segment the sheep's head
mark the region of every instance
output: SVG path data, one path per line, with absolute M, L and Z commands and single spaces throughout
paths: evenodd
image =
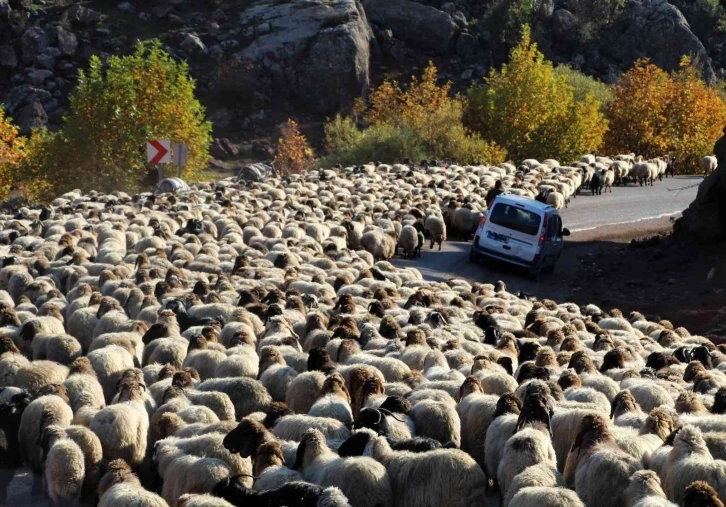
M 272 428 L 276 424 L 278 420 L 288 415 L 292 415 L 294 413 L 290 409 L 285 403 L 281 402 L 272 402 L 268 408 L 267 407 L 266 415 L 262 423 L 267 429 Z
M 711 350 L 708 346 L 702 345 L 693 349 L 692 354 L 692 358 L 697 361 L 701 362 L 706 369 L 713 369 L 713 359 L 719 357 L 719 353 Z
M 580 452 L 589 450 L 593 446 L 598 443 L 612 440 L 612 435 L 609 426 L 609 422 L 601 414 L 586 414 L 581 421 L 578 433 L 573 444 L 571 452 Z
M 640 411 L 640 407 L 630 391 L 627 389 L 619 392 L 614 398 L 611 404 L 611 411 L 610 418 L 615 418 L 625 413 Z
M 359 456 L 363 455 L 371 440 L 375 439 L 377 435 L 374 431 L 367 428 L 361 428 L 353 433 L 338 449 L 338 453 L 340 457 L 344 457 Z
M 726 414 L 726 387 L 719 388 L 714 397 L 714 402 L 711 409 L 711 413 L 716 414 Z
M 414 345 L 426 345 L 426 333 L 422 329 L 418 328 L 414 328 L 409 330 L 406 334 L 405 343 L 406 347 Z
M 187 349 L 187 354 L 194 350 L 204 350 L 208 349 L 208 345 L 207 340 L 204 336 L 200 335 L 195 335 L 190 338 L 189 343 Z
M 506 393 L 498 399 L 492 419 L 494 419 L 499 416 L 508 414 L 519 415 L 522 408 L 522 404 L 518 397 L 513 393 Z
M 386 398 L 386 400 L 380 405 L 379 409 L 388 411 L 392 413 L 396 413 L 407 414 L 412 410 L 412 404 L 406 399 L 401 396 L 395 395 Z
M 264 372 L 270 367 L 274 365 L 280 365 L 285 366 L 286 362 L 279 349 L 274 346 L 265 346 L 260 349 L 259 369 L 258 380 Z
M 686 488 L 684 498 L 683 507 L 724 507 L 724 503 L 719 498 L 717 493 L 711 485 L 704 481 L 695 481 Z
M 130 466 L 123 459 L 118 459 L 110 462 L 106 467 L 106 471 L 99 483 L 97 491 L 99 498 L 109 489 L 114 485 L 128 482 L 136 485 L 140 487 L 140 482 L 133 472 Z
M 516 432 L 528 425 L 539 423 L 546 425 L 549 433 L 551 436 L 551 419 L 554 414 L 554 408 L 548 396 L 541 393 L 532 393 L 525 398 L 516 427 Z
M 171 364 L 166 364 L 160 369 L 157 375 L 157 381 L 164 380 L 168 378 L 172 378 L 177 369 Z
M 168 309 L 165 309 L 158 312 L 157 319 L 157 323 L 162 324 L 169 326 L 176 325 L 177 321 L 176 315 L 173 311 Z
M 318 347 L 314 347 L 309 352 L 307 363 L 307 371 L 324 371 L 334 366 L 331 360 L 330 355 L 325 349 Z
M 73 361 L 73 362 L 70 366 L 69 376 L 75 374 L 83 374 L 92 376 L 96 378 L 96 374 L 89 359 L 86 357 L 79 357 Z
M 304 468 L 307 462 L 314 458 L 319 452 L 327 447 L 324 435 L 318 429 L 309 429 L 304 433 L 296 453 L 296 461 L 292 468 L 294 470 L 299 470 Z
M 647 497 L 658 497 L 664 499 L 666 498 L 661 486 L 660 480 L 657 474 L 651 470 L 639 470 L 632 475 L 628 486 L 625 492 L 625 496 L 628 500 L 628 505 L 635 505 L 638 501 Z
M 59 383 L 50 383 L 41 387 L 37 392 L 38 397 L 43 396 L 50 395 L 54 395 L 59 397 L 63 399 L 66 403 L 70 404 L 70 400 L 68 396 L 68 393 L 64 385 Z
M 541 347 L 541 345 L 534 341 L 528 341 L 520 343 L 520 351 L 518 356 L 518 360 L 520 364 L 527 361 L 531 361 L 535 360 L 538 351 Z
M 519 368 L 519 372 L 516 380 L 520 384 L 533 379 L 537 379 L 547 382 L 550 377 L 550 371 L 545 367 L 537 366 L 533 363 L 524 363 Z
M 100 303 L 99 308 L 96 314 L 96 319 L 101 319 L 105 314 L 111 311 L 117 311 L 124 312 L 123 308 L 119 302 L 115 298 L 108 296 L 103 296 Z M 109 272 L 111 271 L 104 271 L 104 273 Z
M 544 367 L 549 366 L 556 367 L 558 366 L 555 353 L 552 348 L 548 347 L 543 347 L 538 350 L 535 360 L 535 365 Z
M 565 390 L 572 387 L 576 388 L 582 386 L 581 380 L 577 373 L 572 370 L 564 370 L 557 382 L 562 389 Z
M 321 390 L 321 395 L 332 393 L 337 393 L 343 395 L 347 400 L 350 404 L 351 399 L 347 388 L 344 380 L 341 374 L 334 372 L 326 377 Z
M 279 443 L 276 441 L 270 441 L 260 444 L 254 453 L 252 462 L 254 463 L 253 475 L 258 476 L 267 468 L 273 466 L 283 466 L 286 464 L 282 450 Z
M 709 373 L 699 373 L 694 377 L 693 382 L 693 391 L 695 392 L 704 394 L 709 392 L 720 387 L 720 383 L 718 379 Z
M 2 336 L 0 339 L 0 354 L 9 353 L 15 353 L 17 354 L 21 352 L 17 347 L 10 336 Z
M 177 387 L 181 389 L 187 389 L 192 387 L 193 385 L 192 375 L 187 371 L 177 371 L 173 373 L 171 385 Z
M 0 404 L 0 420 L 3 421 L 7 428 L 18 427 L 23 413 L 25 409 L 33 400 L 32 396 L 27 391 L 23 391 L 12 396 L 8 402 Z
M 387 315 L 380 321 L 379 332 L 382 337 L 389 339 L 397 339 L 401 330 L 399 323 L 391 316 Z
M 18 336 L 22 341 L 32 341 L 36 335 L 40 333 L 41 329 L 41 322 L 37 320 L 33 319 L 24 323 L 20 329 Z
M 364 428 L 368 428 L 380 435 L 385 435 L 386 431 L 386 423 L 385 419 L 387 415 L 385 412 L 379 409 L 371 408 L 363 408 L 360 412 L 358 417 L 353 425 L 354 429 Z
M 267 430 L 262 424 L 250 418 L 243 418 L 237 426 L 227 434 L 223 440 L 223 447 L 233 454 L 239 454 L 242 458 L 247 458 L 253 455 L 259 446 L 264 442 L 267 437 Z
M 597 371 L 587 351 L 582 350 L 574 352 L 568 364 L 568 368 L 574 369 L 578 374 L 587 373 L 592 373 Z
M 480 381 L 476 376 L 470 375 L 465 380 L 462 384 L 459 390 L 459 400 L 462 400 L 472 393 L 484 393 L 483 387 Z
M 186 425 L 179 415 L 173 412 L 167 412 L 162 414 L 157 423 L 160 440 L 174 435 L 175 433 Z
M 677 418 L 666 409 L 658 407 L 652 410 L 649 414 L 640 430 L 640 435 L 651 434 L 656 434 L 661 440 L 665 440 L 673 431 L 678 425 Z
M 384 394 L 384 389 L 383 384 L 378 377 L 368 377 L 360 386 L 356 394 L 355 392 L 353 412 L 356 418 L 363 408 L 368 397 L 375 395 Z

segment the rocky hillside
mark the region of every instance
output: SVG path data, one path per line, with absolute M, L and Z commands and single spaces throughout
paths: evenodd
M 691 3 L 687 12 L 697 20 L 707 46 L 698 38 L 679 9 L 665 0 L 493 0 L 361 0 L 155 0 L 124 2 L 97 0 L 79 3 L 68 0 L 0 0 L 0 99 L 25 132 L 37 127 L 58 125 L 79 68 L 84 67 L 92 54 L 107 55 L 128 53 L 137 41 L 160 37 L 169 53 L 188 61 L 218 137 L 237 140 L 262 138 L 274 132 L 274 126 L 290 115 L 312 124 L 347 108 L 373 84 L 385 76 L 402 76 L 418 70 L 428 60 L 434 60 L 445 78 L 454 80 L 457 89 L 463 89 L 504 59 L 523 21 L 532 24 L 534 35 L 547 56 L 611 83 L 638 58 L 647 57 L 664 68 L 676 69 L 682 54 L 697 55 L 707 78 L 722 75 L 722 36 Z M 259 142 L 241 145 L 243 157 L 266 158 L 270 146 Z M 214 154 L 218 159 L 238 155 L 235 143 L 216 142 Z

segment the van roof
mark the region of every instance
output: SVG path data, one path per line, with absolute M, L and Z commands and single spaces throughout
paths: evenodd
M 555 208 L 551 205 L 544 203 L 525 197 L 513 194 L 500 194 L 497 198 L 497 202 L 504 202 L 509 204 L 513 204 L 518 206 L 540 211 L 555 211 Z

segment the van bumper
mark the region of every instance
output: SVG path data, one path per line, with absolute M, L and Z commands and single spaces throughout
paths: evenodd
M 484 256 L 495 259 L 529 269 L 536 268 L 541 265 L 541 260 L 537 258 L 537 261 L 529 262 L 523 260 L 517 257 L 510 256 L 478 246 L 478 236 L 471 245 L 471 250 L 479 256 Z

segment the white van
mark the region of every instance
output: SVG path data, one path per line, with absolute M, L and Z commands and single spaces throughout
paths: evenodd
M 561 218 L 555 207 L 528 198 L 509 194 L 504 194 L 496 197 L 489 210 L 485 213 L 475 234 L 470 253 L 470 261 L 477 262 L 483 257 L 489 257 L 527 268 L 530 274 L 536 279 L 540 272 L 553 272 L 564 246 L 564 237 L 570 235 L 570 231 L 562 226 Z

